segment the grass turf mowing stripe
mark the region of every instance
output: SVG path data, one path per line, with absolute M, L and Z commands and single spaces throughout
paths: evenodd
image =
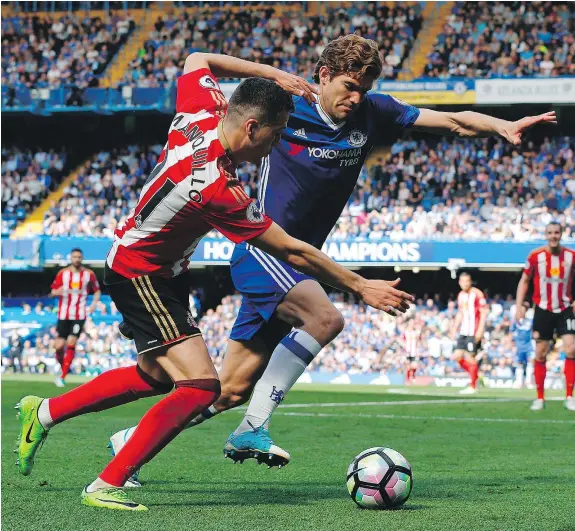
M 478 403 L 489 403 L 520 402 L 530 401 L 529 399 L 515 398 L 488 398 L 484 399 L 478 398 L 474 399 L 448 399 L 426 400 L 383 401 L 359 402 L 306 403 L 296 404 L 283 404 L 281 408 L 297 408 L 320 407 L 350 407 L 373 406 L 408 405 L 440 405 Z
M 359 413 L 351 414 L 325 413 L 305 413 L 276 411 L 276 415 L 307 417 L 359 418 L 386 419 L 421 420 L 455 421 L 462 422 L 470 421 L 474 422 L 519 423 L 557 424 L 562 424 L 575 425 L 575 421 L 547 419 L 513 419 L 495 418 L 473 417 L 456 417 L 434 416 L 399 415 L 391 414 L 363 414 Z

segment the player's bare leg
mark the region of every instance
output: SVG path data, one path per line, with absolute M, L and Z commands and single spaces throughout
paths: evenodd
M 343 328 L 343 318 L 331 302 L 319 283 L 310 279 L 298 283 L 286 296 L 276 310 L 277 317 L 297 328 L 309 348 L 298 344 L 294 346 L 292 337 L 286 342 L 299 352 L 295 354 L 281 343 L 274 352 L 279 350 L 268 366 L 269 352 L 263 343 L 257 339 L 243 342 L 229 341 L 220 377 L 222 388 L 222 395 L 214 404 L 191 421 L 190 426 L 194 426 L 219 413 L 245 403 L 254 389 L 255 391 L 243 421 L 228 441 L 234 436 L 254 431 L 254 427 L 262 429 L 258 436 L 262 435 L 266 440 L 266 445 L 278 450 L 278 461 L 285 465 L 289 460 L 289 454 L 273 444 L 267 433 L 270 416 L 316 354 L 327 344 L 336 337 Z M 238 441 L 231 441 L 226 454 L 233 458 L 266 457 L 266 451 L 257 451 L 253 447 L 243 455 L 239 442 L 234 448 L 234 455 L 230 455 L 233 444 Z M 132 428 L 115 433 L 111 439 L 112 446 L 121 448 L 132 432 Z
M 269 351 L 262 340 L 255 338 L 251 340 L 239 342 L 233 340 L 229 340 L 219 376 L 222 389 L 221 395 L 216 402 L 204 410 L 189 422 L 186 428 L 193 427 L 207 420 L 224 411 L 246 403 L 249 399 L 254 387 L 264 371 L 270 356 Z M 120 451 L 138 427 L 134 426 L 115 433 L 110 439 L 109 446 L 113 456 Z M 124 486 L 128 487 L 140 487 L 138 470 Z
M 546 373 L 546 365 L 547 355 L 549 351 L 550 342 L 546 340 L 537 339 L 536 344 L 534 364 L 534 376 L 537 392 L 537 397 L 533 402 L 530 408 L 533 411 L 538 411 L 543 409 L 545 405 L 544 389 Z
M 575 381 L 575 335 L 567 334 L 561 337 L 563 344 L 563 349 L 566 355 L 566 358 L 564 366 L 564 372 L 566 388 L 566 398 L 564 404 L 565 408 L 571 411 L 575 411 L 575 400 L 573 396 Z
M 268 433 L 270 418 L 291 388 L 322 348 L 336 337 L 342 331 L 344 323 L 341 315 L 331 302 L 319 283 L 307 278 L 291 289 L 276 310 L 276 317 L 296 328 L 277 345 L 263 374 L 256 385 L 244 419 L 226 443 L 226 453 L 231 449 L 241 449 L 253 443 L 254 448 L 272 446 L 280 451 L 273 456 L 271 451 L 267 452 L 267 457 L 275 460 L 268 464 L 281 466 L 289 462 L 289 455 L 274 444 Z M 262 438 L 262 444 L 258 445 L 258 440 Z M 263 453 L 257 452 L 256 458 Z
M 150 460 L 174 438 L 187 424 L 190 420 L 216 400 L 220 392 L 220 384 L 203 339 L 198 335 L 186 339 L 158 355 L 151 353 L 139 356 L 138 367 L 129 367 L 108 371 L 97 378 L 61 396 L 45 400 L 35 397 L 25 397 L 19 407 L 25 418 L 21 429 L 29 428 L 27 434 L 34 428 L 38 431 L 36 444 L 28 443 L 28 434 L 19 451 L 25 459 L 25 464 L 20 463 L 21 472 L 26 476 L 31 471 L 36 451 L 50 429 L 56 424 L 85 413 L 104 410 L 148 396 L 166 393 L 174 383 L 175 390 L 161 400 L 144 415 L 134 434 L 94 482 L 83 490 L 81 502 L 89 506 L 129 510 L 147 510 L 144 506 L 131 501 L 121 489 L 132 472 Z

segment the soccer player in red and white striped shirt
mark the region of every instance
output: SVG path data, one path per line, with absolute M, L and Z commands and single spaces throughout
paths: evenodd
M 556 334 L 561 339 L 566 357 L 564 368 L 566 386 L 566 395 L 565 408 L 575 412 L 575 401 L 573 397 L 573 391 L 575 383 L 575 323 L 573 295 L 573 277 L 575 273 L 575 251 L 562 246 L 561 239 L 563 228 L 560 223 L 552 222 L 546 226 L 547 245 L 531 252 L 528 257 L 516 292 L 517 321 L 524 319 L 526 310 L 523 305 L 532 279 L 534 288 L 533 299 L 535 310 L 532 335 L 536 342 L 536 350 L 534 366 L 534 374 L 537 391 L 537 398 L 530 407 L 533 411 L 544 409 L 544 385 L 546 373 L 546 361 L 550 345 Z
M 57 336 L 55 340 L 56 358 L 61 367 L 61 375 L 55 382 L 58 387 L 64 387 L 66 378 L 75 355 L 75 349 L 77 340 L 82 331 L 87 315 L 95 310 L 101 294 L 99 284 L 95 273 L 82 265 L 83 257 L 82 251 L 77 248 L 71 251 L 71 264 L 58 272 L 57 276 L 51 286 L 51 296 L 57 296 L 59 300 L 58 309 Z M 94 294 L 93 301 L 87 309 L 87 298 L 90 293 Z
M 392 314 L 406 312 L 413 297 L 394 288 L 395 283 L 365 279 L 335 263 L 313 246 L 293 238 L 260 211 L 255 203 L 246 196 L 236 175 L 236 166 L 243 161 L 258 162 L 276 145 L 294 107 L 291 97 L 286 91 L 313 99 L 313 88 L 304 80 L 271 67 L 223 55 L 195 53 L 186 60 L 184 73 L 178 80 L 176 115 L 171 125 L 164 151 L 141 193 L 138 203 L 124 225 L 116 231 L 112 248 L 109 253 L 104 281 L 110 294 L 131 330 L 139 354 L 137 366 L 114 369 L 63 395 L 48 399 L 27 395 L 19 404 L 21 423 L 19 453 L 20 473 L 30 475 L 37 450 L 53 426 L 81 414 L 103 410 L 146 397 L 173 392 L 162 399 L 143 416 L 134 433 L 97 479 L 82 492 L 82 503 L 93 507 L 141 511 L 148 508 L 128 499 L 122 488 L 132 473 L 154 457 L 195 417 L 213 404 L 220 394 L 220 382 L 200 332 L 189 312 L 189 275 L 182 274 L 188 270 L 189 259 L 199 240 L 213 227 L 235 242 L 246 241 L 303 272 L 333 286 L 356 294 L 367 304 Z M 227 105 L 214 74 L 229 77 L 261 76 L 269 79 L 247 79 L 237 88 Z
M 459 283 L 461 290 L 457 298 L 458 312 L 455 319 L 452 333 L 453 337 L 458 334 L 457 342 L 453 357 L 470 376 L 470 385 L 459 393 L 463 394 L 473 394 L 477 392 L 477 383 L 479 366 L 476 356 L 480 348 L 485 328 L 486 321 L 489 310 L 484 293 L 472 285 L 472 279 L 469 273 L 464 272 L 459 275 Z

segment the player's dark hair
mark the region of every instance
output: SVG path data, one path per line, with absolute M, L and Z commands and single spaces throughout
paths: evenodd
M 466 271 L 464 271 L 459 274 L 459 279 L 461 279 L 463 277 L 469 277 L 470 279 L 472 278 L 470 273 Z
M 562 223 L 556 220 L 553 220 L 547 224 L 546 229 L 549 227 L 554 226 L 558 226 L 560 229 L 562 233 L 564 229 Z
M 381 75 L 382 69 L 382 63 L 377 42 L 354 34 L 351 34 L 339 37 L 328 43 L 321 55 L 315 67 L 313 78 L 316 83 L 320 82 L 319 71 L 322 66 L 326 66 L 329 70 L 330 78 L 343 74 L 355 78 L 368 77 L 376 79 Z
M 78 252 L 83 255 L 83 251 L 79 248 L 74 248 L 72 249 L 70 254 L 75 253 L 73 252 Z
M 294 104 L 291 96 L 288 92 L 272 81 L 260 78 L 246 78 L 234 91 L 230 99 L 227 114 L 230 118 L 240 117 L 244 118 L 250 114 L 262 124 L 276 123 L 280 114 L 285 111 L 289 113 L 294 112 Z

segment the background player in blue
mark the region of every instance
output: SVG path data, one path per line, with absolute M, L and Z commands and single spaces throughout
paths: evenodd
M 521 374 L 521 385 L 526 387 L 527 379 L 527 368 L 530 358 L 534 351 L 532 335 L 533 317 L 534 311 L 530 307 L 529 302 L 524 302 L 526 313 L 524 318 L 519 321 L 514 320 L 511 329 L 516 349 L 516 379 L 519 381 L 517 370 L 520 366 Z
M 313 104 L 300 97 L 295 99 L 295 111 L 290 117 L 279 144 L 261 164 L 260 207 L 290 234 L 320 248 L 352 194 L 362 166 L 372 146 L 392 144 L 405 128 L 414 128 L 435 133 L 474 137 L 497 135 L 518 146 L 526 129 L 540 122 L 556 123 L 555 113 L 549 113 L 512 122 L 469 111 L 448 113 L 416 108 L 388 95 L 368 93 L 381 73 L 382 67 L 377 42 L 354 35 L 348 35 L 334 40 L 326 46 L 314 71 L 320 92 L 317 103 Z M 226 443 L 224 453 L 237 461 L 252 457 L 271 465 L 285 465 L 290 459 L 289 453 L 275 445 L 269 435 L 268 426 L 271 414 L 320 350 L 337 336 L 344 326 L 343 318 L 318 282 L 249 245 L 238 245 L 231 260 L 232 278 L 236 288 L 243 296 L 242 306 L 231 334 L 220 376 L 222 391 L 219 400 L 190 424 L 195 425 L 223 411 L 245 403 L 254 392 L 243 421 Z M 120 448 L 131 431 L 124 429 L 111 437 L 112 448 Z M 400 281 L 396 279 L 389 284 L 396 286 Z

